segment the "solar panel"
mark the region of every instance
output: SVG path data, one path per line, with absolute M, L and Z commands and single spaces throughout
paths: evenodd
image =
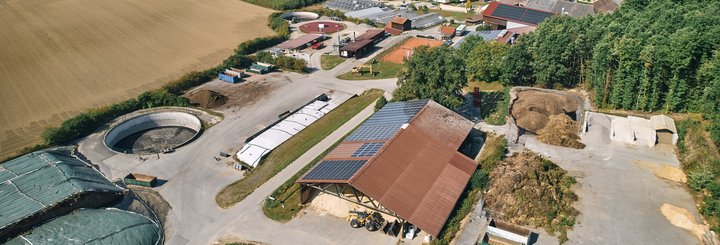
M 555 14 L 545 12 L 537 11 L 532 9 L 528 9 L 525 14 L 524 14 L 520 20 L 520 21 L 534 24 L 538 24 L 546 19 L 550 18 Z
M 345 140 L 346 142 L 353 141 L 358 141 L 381 140 L 386 140 L 391 138 L 400 128 L 403 124 L 394 124 L 392 125 L 365 126 L 360 127 L 356 130 Z
M 368 143 L 364 143 L 357 151 L 350 156 L 352 157 L 370 157 L 374 155 L 384 144 L 386 142 L 370 142 Z
M 519 7 L 500 4 L 496 7 L 496 8 L 492 13 L 492 15 L 498 17 L 513 20 L 518 20 L 522 17 L 526 10 L 525 8 Z
M 323 161 L 318 164 L 308 173 L 302 179 L 312 179 L 335 180 L 346 180 L 353 176 L 368 160 L 341 160 L 339 161 Z
M 426 99 L 424 100 L 389 103 L 371 117 L 365 122 L 344 141 L 358 141 L 381 140 L 386 140 L 391 138 L 400 127 L 411 119 L 430 101 Z

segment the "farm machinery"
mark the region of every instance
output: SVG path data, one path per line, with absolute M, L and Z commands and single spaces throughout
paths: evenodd
M 355 74 L 363 75 L 364 71 L 363 68 L 368 68 L 371 75 L 375 76 L 375 73 L 373 73 L 372 66 L 370 65 L 361 65 L 356 67 L 355 67 L 351 69 L 351 72 Z
M 315 43 L 311 45 L 311 48 L 314 49 L 318 49 L 322 47 L 323 45 L 323 43 L 318 41 L 315 41 Z
M 384 218 L 377 212 L 370 214 L 370 215 L 363 211 L 349 211 L 347 218 L 347 220 L 353 228 L 358 228 L 364 225 L 368 231 L 375 231 L 382 228 L 385 224 Z

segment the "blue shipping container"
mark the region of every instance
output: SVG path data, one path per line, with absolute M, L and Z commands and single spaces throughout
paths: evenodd
M 225 81 L 233 83 L 238 83 L 240 80 L 241 79 L 237 76 L 228 75 L 224 73 L 219 73 L 219 79 Z

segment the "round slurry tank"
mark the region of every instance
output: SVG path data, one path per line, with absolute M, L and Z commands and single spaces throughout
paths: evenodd
M 187 113 L 179 112 L 158 112 L 143 115 L 132 118 L 119 124 L 110 130 L 105 134 L 104 141 L 105 146 L 116 152 L 129 154 L 136 153 L 151 153 L 153 148 L 156 151 L 171 148 L 175 148 L 183 145 L 194 139 L 201 132 L 202 126 L 201 120 L 195 116 Z

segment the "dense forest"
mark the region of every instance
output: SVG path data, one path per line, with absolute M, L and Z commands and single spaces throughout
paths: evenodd
M 515 46 L 508 51 L 500 81 L 506 85 L 528 85 L 552 88 L 583 86 L 593 91 L 596 104 L 604 108 L 646 111 L 681 112 L 701 112 L 711 119 L 715 118 L 720 107 L 720 12 L 720 1 L 626 0 L 612 14 L 581 18 L 555 17 L 542 23 L 535 32 L 521 36 Z

